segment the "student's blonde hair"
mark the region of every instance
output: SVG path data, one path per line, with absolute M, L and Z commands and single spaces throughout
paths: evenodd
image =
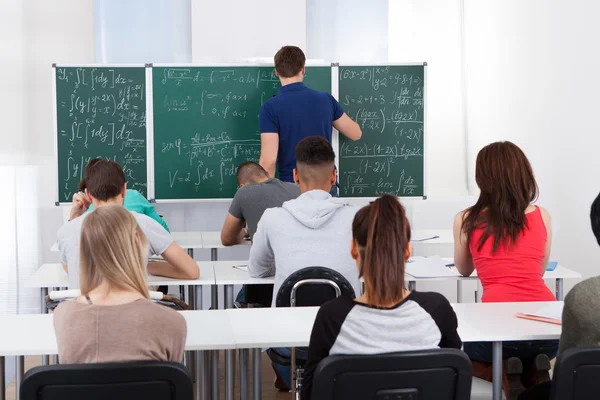
M 86 295 L 106 280 L 110 287 L 135 290 L 147 298 L 149 297 L 146 275 L 147 238 L 131 213 L 122 207 L 110 205 L 98 208 L 87 215 L 82 225 L 80 243 L 80 285 L 82 295 Z

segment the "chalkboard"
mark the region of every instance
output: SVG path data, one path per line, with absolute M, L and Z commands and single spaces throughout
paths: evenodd
M 425 196 L 424 170 L 425 136 L 424 126 L 425 116 L 425 101 L 424 96 L 426 63 L 421 65 L 371 66 L 339 66 L 339 100 L 348 115 L 360 124 L 364 135 L 359 141 L 353 142 L 340 135 L 339 161 L 340 179 L 340 197 L 372 197 L 388 193 L 400 196 Z
M 152 70 L 154 133 L 154 179 L 156 199 L 193 199 L 232 198 L 237 190 L 236 171 L 241 163 L 250 160 L 257 161 L 260 156 L 260 134 L 258 128 L 258 116 L 261 105 L 277 93 L 280 83 L 272 67 L 247 66 L 235 67 L 154 66 Z M 308 86 L 318 90 L 331 92 L 331 67 L 308 67 L 304 83 Z
M 144 67 L 64 67 L 56 66 L 55 71 L 56 93 L 56 117 L 58 180 L 58 202 L 69 202 L 76 191 L 80 180 L 90 159 L 101 158 L 116 161 L 123 167 L 127 180 L 128 188 L 135 189 L 146 195 L 147 183 L 146 156 L 146 88 Z

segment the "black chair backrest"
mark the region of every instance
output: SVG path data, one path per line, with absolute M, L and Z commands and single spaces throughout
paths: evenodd
M 126 400 L 134 399 L 155 400 L 193 400 L 193 385 L 192 380 L 187 369 L 181 363 L 167 362 L 144 361 L 138 362 L 89 364 L 54 365 L 33 368 L 25 375 L 20 388 L 20 400 Z
M 562 399 L 577 400 L 598 399 L 600 395 L 600 347 L 594 347 L 592 348 L 572 348 L 560 354 L 556 362 L 553 377 L 551 393 L 551 399 L 556 400 Z
M 436 349 L 430 350 L 372 355 L 333 355 L 322 360 L 316 369 L 313 380 L 312 400 L 336 400 L 359 399 L 388 400 L 469 400 L 471 395 L 472 365 L 465 353 L 456 349 Z
M 301 269 L 289 276 L 282 284 L 277 294 L 276 301 L 276 307 L 291 307 L 291 294 L 294 290 L 296 300 L 294 306 L 296 307 L 319 306 L 328 301 L 338 297 L 335 287 L 339 288 L 340 295 L 355 298 L 355 293 L 353 287 L 343 275 L 336 271 L 329 268 L 315 266 Z M 335 284 L 333 285 L 320 281 L 325 280 Z

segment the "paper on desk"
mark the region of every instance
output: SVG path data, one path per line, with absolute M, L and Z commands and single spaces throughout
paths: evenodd
M 537 317 L 541 318 L 554 320 L 558 321 L 562 321 L 562 315 L 564 303 L 560 302 L 557 302 L 539 309 L 535 312 L 531 313 L 522 313 L 523 315 L 533 317 Z
M 435 255 L 428 257 L 411 257 L 406 264 L 406 273 L 416 278 L 426 278 L 449 277 L 461 276 L 457 271 L 447 268 L 445 263 L 440 256 Z

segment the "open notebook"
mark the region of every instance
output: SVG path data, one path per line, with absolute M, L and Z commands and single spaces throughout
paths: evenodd
M 411 257 L 405 266 L 406 270 L 406 273 L 416 278 L 430 278 L 453 277 L 460 276 L 460 274 L 455 270 L 448 268 L 444 260 L 440 256 L 434 255 L 436 256 L 424 257 Z
M 517 314 L 517 317 L 532 320 L 560 325 L 562 324 L 562 320 L 563 302 L 557 302 L 555 303 L 541 308 L 535 312 L 531 313 L 521 313 Z

